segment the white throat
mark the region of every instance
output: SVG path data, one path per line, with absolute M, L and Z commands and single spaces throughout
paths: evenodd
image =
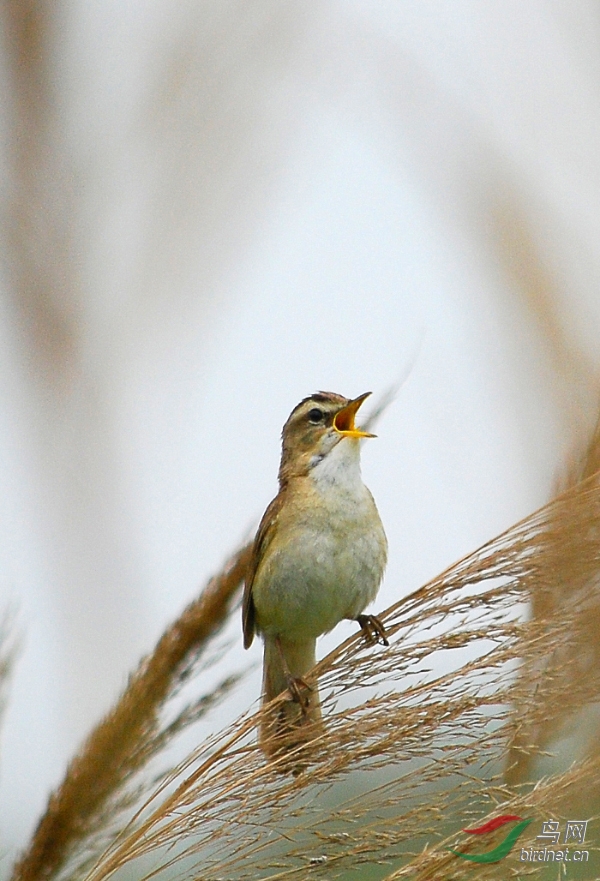
M 360 443 L 357 439 L 343 438 L 326 455 L 319 459 L 309 472 L 318 489 L 325 491 L 333 487 L 354 495 L 358 491 L 364 491 L 362 480 L 360 462 Z

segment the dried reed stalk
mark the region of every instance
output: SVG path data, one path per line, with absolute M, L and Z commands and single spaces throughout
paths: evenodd
M 70 764 L 62 785 L 50 798 L 46 811 L 37 828 L 30 846 L 15 866 L 12 877 L 16 881 L 31 881 L 54 877 L 64 866 L 73 848 L 84 844 L 108 803 L 139 768 L 148 761 L 156 738 L 160 711 L 170 694 L 176 690 L 191 664 L 225 620 L 233 597 L 242 583 L 251 549 L 247 546 L 234 554 L 220 573 L 211 580 L 201 594 L 165 632 L 151 655 L 142 661 L 117 704 L 93 732 Z
M 547 553 L 544 558 L 546 569 L 531 587 L 531 613 L 534 621 L 552 619 L 571 629 L 560 648 L 545 658 L 538 669 L 524 669 L 523 674 L 535 689 L 542 678 L 545 684 L 545 696 L 543 705 L 531 694 L 514 710 L 521 721 L 515 738 L 511 767 L 507 778 L 513 783 L 527 779 L 532 775 L 532 754 L 522 747 L 526 743 L 533 744 L 538 751 L 547 749 L 561 738 L 573 734 L 574 724 L 579 728 L 578 756 L 600 755 L 600 737 L 598 733 L 598 712 L 588 710 L 596 704 L 600 705 L 600 689 L 591 687 L 600 664 L 600 568 L 598 564 L 598 551 L 588 557 L 580 557 L 577 532 L 583 528 L 600 549 L 600 521 L 594 512 L 584 524 L 567 506 L 559 509 L 553 523 L 552 553 Z M 586 448 L 570 468 L 563 482 L 564 486 L 572 488 L 594 476 L 600 468 L 600 420 Z M 583 691 L 588 695 L 576 717 L 572 712 L 572 696 Z
M 203 643 L 225 617 L 232 594 L 243 578 L 250 548 L 244 548 L 161 640 L 155 653 L 142 664 L 116 708 L 100 726 L 71 765 L 63 785 L 53 797 L 30 848 L 15 869 L 13 879 L 43 878 L 103 881 L 124 869 L 138 877 L 225 879 L 343 878 L 361 866 L 379 867 L 379 878 L 471 878 L 473 868 L 448 853 L 460 828 L 502 813 L 516 813 L 541 820 L 600 812 L 600 759 L 597 754 L 535 785 L 521 772 L 544 755 L 537 735 L 550 717 L 558 693 L 562 717 L 574 716 L 600 698 L 600 667 L 572 652 L 572 645 L 588 645 L 598 603 L 600 496 L 600 474 L 595 473 L 382 614 L 392 644 L 387 648 L 369 645 L 358 634 L 341 644 L 314 668 L 323 699 L 325 729 L 308 746 L 290 736 L 288 749 L 266 762 L 254 735 L 262 713 L 245 714 L 152 781 L 140 781 L 139 772 L 167 741 L 173 729 L 158 717 Z M 505 862 L 479 870 L 478 878 L 506 878 L 523 872 L 523 865 Z M 533 600 L 555 594 L 557 586 L 569 586 L 568 603 L 538 605 L 535 616 L 526 616 Z M 527 866 L 529 874 L 543 870 L 543 866 Z M 181 727 L 195 715 L 180 716 Z
M 10 175 L 4 207 L 4 256 L 10 272 L 10 288 L 27 340 L 26 357 L 38 383 L 45 383 L 60 395 L 68 388 L 78 364 L 80 272 L 80 228 L 76 221 L 78 214 L 77 167 L 62 123 L 64 111 L 57 85 L 60 79 L 57 39 L 62 27 L 60 5 L 44 0 L 4 0 L 0 7 L 6 39 L 4 43 L 10 87 L 7 153 Z
M 2 715 L 6 704 L 8 688 L 17 650 L 17 646 L 14 634 L 14 624 L 12 614 L 7 614 L 4 619 L 0 624 L 0 716 Z
M 524 621 L 525 611 L 534 591 L 548 590 L 558 577 L 578 577 L 584 586 L 600 565 L 596 525 L 600 520 L 600 478 L 594 475 L 386 611 L 382 616 L 392 640 L 388 650 L 368 645 L 358 636 L 346 640 L 314 669 L 313 677 L 319 676 L 326 728 L 308 749 L 290 739 L 288 752 L 267 763 L 257 747 L 254 733 L 261 714 L 245 715 L 205 743 L 163 777 L 154 792 L 149 792 L 85 877 L 89 881 L 102 881 L 126 866 L 140 877 L 223 879 L 268 878 L 339 878 L 362 864 L 392 867 L 390 878 L 411 877 L 471 877 L 472 868 L 446 854 L 447 842 L 474 817 L 522 811 L 540 821 L 570 807 L 598 808 L 599 768 L 594 758 L 531 789 L 508 786 L 503 775 L 517 753 L 539 753 L 535 744 L 517 736 L 522 722 L 511 709 L 522 706 L 533 713 L 546 705 L 563 673 L 550 660 L 568 656 L 569 641 L 585 630 L 587 611 L 596 604 L 595 592 L 583 588 L 558 621 L 554 615 Z M 563 712 L 572 714 L 600 694 L 600 668 L 563 697 Z M 487 868 L 478 877 L 509 877 L 516 867 L 505 863 Z M 577 572 L 562 572 L 561 560 L 577 561 Z M 143 863 L 134 861 L 152 856 L 152 870 L 144 875 Z M 581 800 L 587 786 L 592 799 Z
M 583 786 L 600 789 L 600 759 L 596 758 L 548 780 L 543 780 L 525 795 L 506 799 L 500 807 L 477 821 L 482 825 L 500 814 L 509 814 L 527 817 L 535 816 L 545 818 L 569 815 L 574 793 Z M 472 853 L 484 852 L 495 847 L 507 832 L 503 830 L 489 834 L 471 846 L 461 837 L 457 840 L 456 834 L 447 837 L 435 850 L 425 850 L 403 867 L 386 875 L 382 881 L 400 881 L 406 877 L 414 881 L 450 881 L 476 877 L 472 866 L 468 868 L 449 852 L 450 848 Z M 476 879 L 504 879 L 537 873 L 534 867 L 502 861 L 498 864 L 485 866 L 480 864 L 477 868 Z M 597 870 L 591 866 L 589 877 L 597 877 Z M 538 873 L 548 868 L 542 864 L 537 866 Z M 534 848 L 542 847 L 534 842 Z M 598 846 L 594 849 L 598 854 Z

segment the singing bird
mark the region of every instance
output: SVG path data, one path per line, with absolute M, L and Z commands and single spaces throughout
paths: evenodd
M 373 435 L 355 426 L 355 415 L 369 392 L 351 400 L 331 392 L 320 392 L 305 398 L 294 408 L 283 428 L 278 494 L 265 511 L 255 538 L 252 556 L 246 578 L 243 602 L 244 647 L 249 648 L 256 632 L 264 639 L 263 678 L 263 705 L 287 689 L 291 700 L 278 705 L 273 714 L 263 716 L 259 738 L 266 755 L 277 753 L 281 736 L 296 728 L 304 728 L 311 737 L 318 732 L 322 720 L 318 690 L 307 686 L 303 678 L 316 662 L 316 639 L 333 628 L 343 619 L 355 619 L 368 634 L 386 644 L 384 627 L 376 616 L 362 614 L 378 593 L 387 558 L 387 540 L 373 497 L 362 481 L 360 465 L 360 441 Z

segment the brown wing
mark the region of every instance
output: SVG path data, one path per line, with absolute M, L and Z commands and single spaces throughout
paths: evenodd
M 267 508 L 260 522 L 255 539 L 251 558 L 246 575 L 242 608 L 242 617 L 244 640 L 244 648 L 248 649 L 253 640 L 256 631 L 255 620 L 255 611 L 252 593 L 253 582 L 259 565 L 275 534 L 277 518 L 282 502 L 282 493 L 280 492 L 272 501 Z

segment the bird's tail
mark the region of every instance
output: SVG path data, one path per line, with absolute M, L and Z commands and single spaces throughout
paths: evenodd
M 267 756 L 279 755 L 318 736 L 322 728 L 322 721 L 319 694 L 316 684 L 307 687 L 303 682 L 303 678 L 316 663 L 316 639 L 292 643 L 266 636 L 264 646 L 262 707 L 284 691 L 290 692 L 290 676 L 295 682 L 300 700 L 289 699 L 264 713 L 260 724 L 259 743 Z

